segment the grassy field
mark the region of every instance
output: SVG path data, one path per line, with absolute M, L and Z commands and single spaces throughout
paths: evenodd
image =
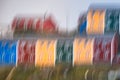
M 115 66 L 105 65 L 92 65 L 94 66 L 89 65 L 83 66 L 84 65 L 78 66 L 76 66 L 72 67 L 71 65 L 67 64 L 57 64 L 59 65 L 55 65 L 57 66 L 53 68 L 44 68 L 36 67 L 28 65 L 20 65 L 17 67 L 8 66 L 10 67 L 3 67 L 5 66 L 0 67 L 0 80 L 108 80 L 108 72 L 111 70 L 115 70 L 119 69 L 120 65 Z M 11 73 L 11 71 L 14 67 L 14 69 Z M 10 76 L 9 77 L 9 78 L 6 77 Z

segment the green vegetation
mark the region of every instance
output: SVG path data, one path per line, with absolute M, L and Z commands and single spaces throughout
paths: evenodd
M 85 65 L 87 66 L 83 65 L 77 66 L 72 67 L 71 65 L 67 64 L 57 64 L 56 67 L 52 68 L 44 68 L 36 67 L 29 65 L 19 65 L 18 68 L 17 66 L 13 72 L 11 77 L 10 80 L 109 80 L 107 79 L 108 75 L 108 72 L 111 70 L 115 70 L 119 69 L 119 65 L 115 66 L 105 65 Z M 8 75 L 9 75 L 10 71 L 13 68 L 11 67 L 0 67 L 0 80 L 5 80 Z

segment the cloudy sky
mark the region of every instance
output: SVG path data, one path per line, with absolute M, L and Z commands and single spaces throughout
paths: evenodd
M 72 29 L 76 27 L 78 18 L 80 14 L 81 13 L 85 12 L 91 3 L 120 3 L 120 0 L 0 0 L 0 23 L 10 24 L 15 15 L 20 14 L 29 14 L 38 15 L 42 15 L 47 12 L 48 14 L 50 13 L 54 15 L 61 28 L 67 28 L 71 30 Z

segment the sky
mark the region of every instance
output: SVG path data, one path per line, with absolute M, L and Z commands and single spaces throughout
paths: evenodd
M 40 16 L 45 14 L 45 13 L 49 14 L 53 14 L 55 18 L 57 21 L 57 22 L 61 29 L 65 29 L 72 30 L 75 28 L 76 28 L 78 21 L 79 16 L 84 12 L 86 12 L 89 7 L 90 4 L 95 3 L 105 3 L 105 4 L 109 3 L 113 4 L 111 3 L 118 3 L 119 5 L 120 1 L 120 0 L 0 0 L 0 24 L 11 24 L 12 21 L 14 17 L 15 16 L 19 14 L 27 14 L 36 15 L 40 15 Z

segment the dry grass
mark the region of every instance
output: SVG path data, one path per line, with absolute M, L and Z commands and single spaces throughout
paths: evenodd
M 0 66 L 0 80 L 5 80 L 12 68 L 12 66 L 7 67 L 9 66 Z
M 108 71 L 111 70 L 115 70 L 119 69 L 119 65 L 115 66 L 105 65 L 96 65 L 92 66 L 90 65 L 86 66 L 80 65 L 82 66 L 76 66 L 72 67 L 71 65 L 65 64 L 57 64 L 59 65 L 55 65 L 57 66 L 53 68 L 41 68 L 28 65 L 24 66 L 22 65 L 18 65 L 20 66 L 16 67 L 12 74 L 11 79 L 12 80 L 107 80 Z M 9 73 L 12 68 L 13 67 L 0 67 L 0 80 L 5 80 Z M 86 77 L 85 75 L 86 73 Z

